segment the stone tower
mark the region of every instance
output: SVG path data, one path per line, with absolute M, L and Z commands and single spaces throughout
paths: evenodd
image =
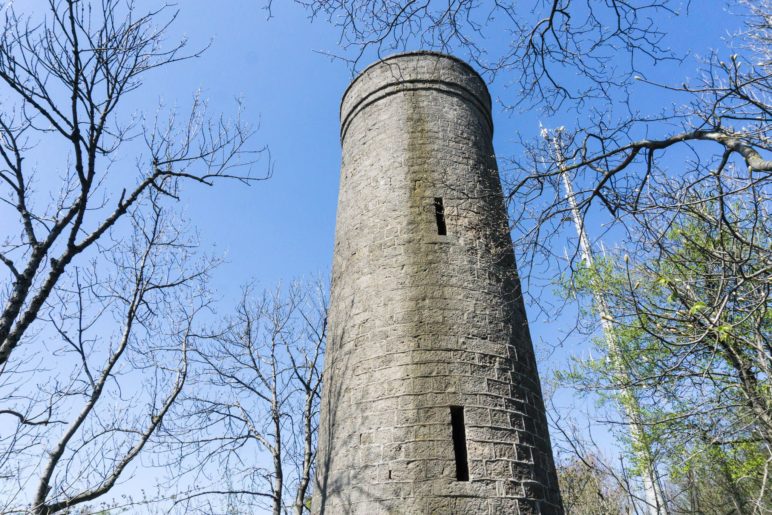
M 321 415 L 313 512 L 319 514 L 561 514 L 562 510 L 538 376 L 518 279 L 492 143 L 491 100 L 484 81 L 470 66 L 451 56 L 424 52 L 397 55 L 375 63 L 359 75 L 345 92 L 341 108 L 342 163 L 329 319 L 330 324 Z

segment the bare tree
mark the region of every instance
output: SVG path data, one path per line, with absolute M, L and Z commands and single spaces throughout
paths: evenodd
M 581 104 L 590 99 L 610 99 L 615 89 L 624 86 L 641 65 L 677 58 L 663 41 L 666 35 L 651 21 L 658 16 L 677 14 L 671 0 L 586 2 L 563 0 L 518 2 L 510 0 L 459 0 L 451 2 L 436 0 L 295 0 L 308 8 L 313 17 L 325 17 L 340 30 L 340 44 L 345 53 L 334 56 L 349 61 L 356 68 L 363 57 L 373 58 L 412 48 L 431 49 L 462 54 L 479 69 L 492 75 L 504 75 L 520 86 L 519 97 L 513 104 L 537 104 L 554 113 L 566 100 L 570 104 Z M 502 44 L 500 48 L 491 49 L 488 40 Z M 615 58 L 621 53 L 625 54 L 622 59 Z
M 197 242 L 185 234 L 165 203 L 181 197 L 186 181 L 209 185 L 222 178 L 251 181 L 247 171 L 237 171 L 256 158 L 246 146 L 251 130 L 245 123 L 208 117 L 205 102 L 196 96 L 186 117 L 160 109 L 149 118 L 127 110 L 126 101 L 142 88 L 144 78 L 153 71 L 200 55 L 201 51 L 187 51 L 185 42 L 167 44 L 165 37 L 177 14 L 168 5 L 141 14 L 131 0 L 48 0 L 44 13 L 25 15 L 19 2 L 5 3 L 0 49 L 0 85 L 4 97 L 0 123 L 0 216 L 4 221 L 0 241 L 0 464 L 0 511 L 58 512 L 86 506 L 101 499 L 124 480 L 161 435 L 189 375 L 190 348 L 198 336 L 196 320 L 210 308 L 206 279 L 215 261 L 196 257 Z
M 199 373 L 195 392 L 185 396 L 186 423 L 175 443 L 179 461 L 173 475 L 193 474 L 198 486 L 178 494 L 174 504 L 188 512 L 195 510 L 207 512 L 224 497 L 237 502 L 240 510 L 269 509 L 276 515 L 290 512 L 300 515 L 310 509 L 310 488 L 313 471 L 317 432 L 322 360 L 326 335 L 326 289 L 319 283 L 307 286 L 293 283 L 285 290 L 281 288 L 258 295 L 250 288 L 245 288 L 241 301 L 227 329 L 216 341 L 196 348 L 194 353 Z
M 606 223 L 606 232 L 618 229 L 628 236 L 631 247 L 635 243 L 629 235 L 642 229 L 655 239 L 654 231 L 668 224 L 656 225 L 657 218 L 675 218 L 691 188 L 709 179 L 718 178 L 716 196 L 730 201 L 731 196 L 750 188 L 766 188 L 772 172 L 772 160 L 764 157 L 772 148 L 770 133 L 772 78 L 772 55 L 769 50 L 772 30 L 771 5 L 769 0 L 746 0 L 736 9 L 744 9 L 745 29 L 734 37 L 737 52 L 725 57 L 712 53 L 701 65 L 699 77 L 694 83 L 653 84 L 638 76 L 651 87 L 669 91 L 682 101 L 673 111 L 661 111 L 654 115 L 625 116 L 619 124 L 612 122 L 607 112 L 592 118 L 588 125 L 564 129 L 565 162 L 563 167 L 557 165 L 547 144 L 539 141 L 525 146 L 524 157 L 513 160 L 510 170 L 510 198 L 517 200 L 526 214 L 514 220 L 523 230 L 522 244 L 532 251 L 550 259 L 557 257 L 548 255 L 551 236 L 562 236 L 561 225 L 572 209 L 560 191 L 561 176 L 567 173 L 576 190 L 572 198 L 583 219 L 589 215 Z M 669 193 L 666 202 L 659 197 L 663 191 Z M 577 251 L 572 257 L 578 263 L 581 257 Z
M 173 116 L 146 120 L 121 111 L 126 98 L 142 86 L 142 80 L 149 72 L 200 55 L 200 51 L 186 52 L 185 42 L 165 46 L 164 35 L 176 15 L 167 6 L 141 15 L 132 1 L 106 0 L 101 1 L 49 0 L 46 14 L 38 19 L 18 13 L 16 2 L 6 2 L 0 48 L 0 81 L 9 97 L 0 116 L 0 193 L 2 216 L 17 223 L 2 236 L 0 248 L 4 287 L 0 317 L 0 366 L 6 364 L 40 316 L 40 312 L 71 264 L 84 257 L 141 199 L 153 191 L 177 198 L 184 180 L 210 184 L 216 179 L 228 177 L 246 181 L 250 178 L 236 173 L 235 168 L 245 163 L 243 157 L 250 155 L 245 146 L 251 130 L 239 121 L 234 123 L 206 118 L 205 105 L 197 98 L 188 117 L 179 121 Z M 137 149 L 135 173 L 126 172 L 125 155 L 116 163 L 117 153 L 134 150 L 136 140 L 144 141 L 145 150 Z
M 594 456 L 590 455 L 579 459 L 575 459 L 569 462 L 559 464 L 557 468 L 565 511 L 567 515 L 621 515 L 628 512 L 628 495 L 620 485 L 604 471 L 604 467 L 599 464 L 599 459 Z
M 24 361 L 5 364 L 0 385 L 6 429 L 0 436 L 3 512 L 57 513 L 96 500 L 111 490 L 162 428 L 187 379 L 190 345 L 197 336 L 195 320 L 210 304 L 205 282 L 213 262 L 206 259 L 195 265 L 195 242 L 181 234 L 179 221 L 171 219 L 159 205 L 157 192 L 150 200 L 149 209 L 137 202 L 128 213 L 134 232 L 107 246 L 99 246 L 106 259 L 89 267 L 75 267 L 63 275 L 39 313 L 44 353 L 25 345 L 17 352 Z

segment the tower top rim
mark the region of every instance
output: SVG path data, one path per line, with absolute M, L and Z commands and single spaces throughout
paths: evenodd
M 475 102 L 492 129 L 491 113 L 492 99 L 485 80 L 469 63 L 455 56 L 431 50 L 420 50 L 393 54 L 382 58 L 367 66 L 352 79 L 342 96 L 339 110 L 342 140 L 351 121 L 363 107 L 378 99 L 398 91 L 429 88 L 433 89 L 452 90 Z M 434 58 L 436 66 L 428 67 L 420 62 L 428 58 Z M 395 71 L 379 72 L 384 67 Z
M 444 58 L 455 62 L 468 70 L 482 82 L 488 95 L 488 99 L 490 102 L 490 94 L 487 88 L 487 83 L 480 73 L 470 64 L 464 60 L 451 54 L 430 50 L 416 50 L 412 51 L 399 52 L 385 56 L 373 62 L 357 73 L 348 85 L 341 98 L 341 107 L 353 86 L 369 71 L 373 68 L 392 60 L 414 57 L 427 56 L 432 56 L 440 58 Z

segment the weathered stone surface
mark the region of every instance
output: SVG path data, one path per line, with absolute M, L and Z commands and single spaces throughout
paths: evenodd
M 330 341 L 327 350 L 313 513 L 326 514 L 562 513 L 538 376 L 516 269 L 493 149 L 489 94 L 483 81 L 467 64 L 448 56 L 424 52 L 394 56 L 369 67 L 349 86 L 341 106 L 342 163 L 330 312 Z M 463 406 L 470 481 L 457 481 L 450 406 Z M 442 197 L 447 235 L 439 235 L 434 199 Z

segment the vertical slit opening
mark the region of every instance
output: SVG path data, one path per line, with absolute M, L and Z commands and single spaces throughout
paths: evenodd
M 434 200 L 435 211 L 438 235 L 446 235 L 447 231 L 445 219 L 443 200 L 441 197 L 435 197 Z
M 469 481 L 469 475 L 467 449 L 465 432 L 464 409 L 462 406 L 451 406 L 450 411 L 451 415 L 452 435 L 456 467 L 456 479 L 460 481 Z

